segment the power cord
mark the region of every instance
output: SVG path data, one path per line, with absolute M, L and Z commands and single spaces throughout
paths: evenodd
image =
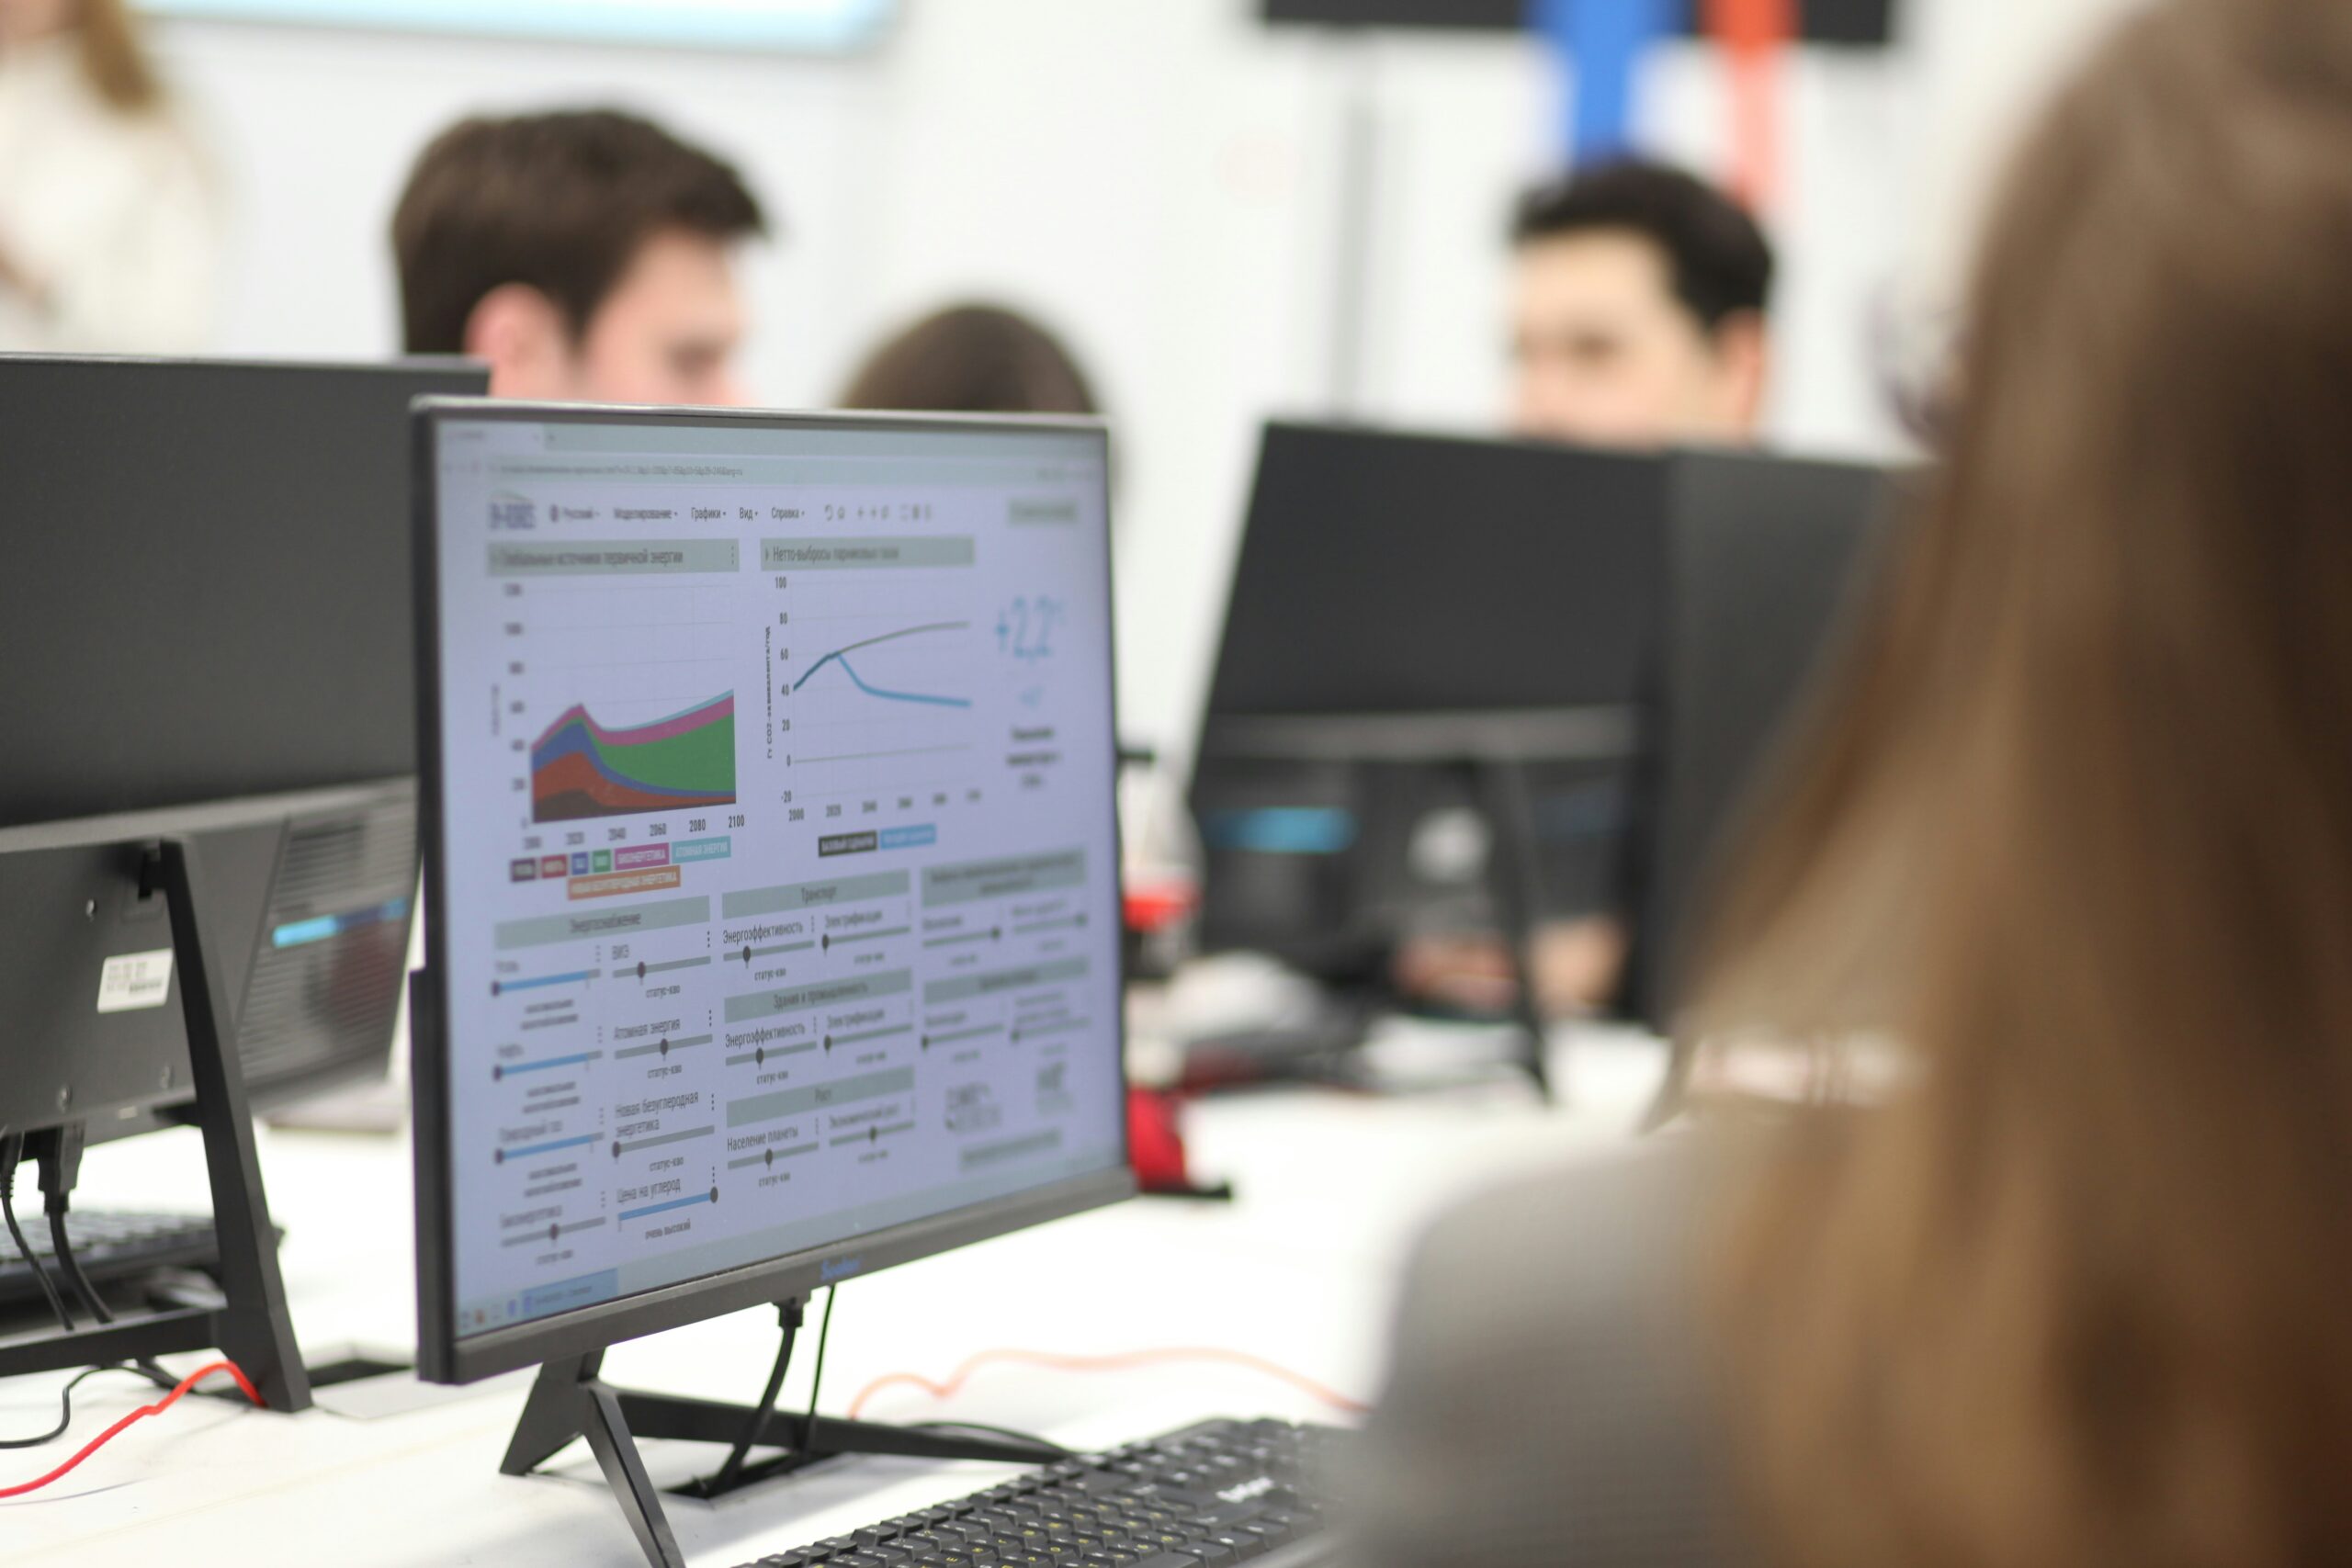
M 101 1300 L 74 1257 L 65 1224 L 72 1191 L 78 1183 L 78 1172 L 86 1140 L 85 1127 L 78 1122 L 48 1133 L 37 1152 L 40 1185 L 54 1252 L 60 1268 L 82 1304 L 100 1325 L 110 1325 L 115 1318 Z
M 83 1382 L 104 1373 L 113 1372 L 145 1377 L 144 1370 L 122 1365 L 106 1365 L 88 1368 L 75 1375 L 61 1392 L 61 1415 L 55 1426 L 37 1437 L 0 1439 L 0 1450 L 14 1450 L 40 1447 L 55 1440 L 68 1429 L 72 1419 L 72 1394 Z
M 0 1136 L 0 1215 L 5 1215 L 6 1231 L 63 1330 L 71 1335 L 77 1326 L 64 1302 L 28 1241 L 14 1209 L 13 1190 L 15 1174 L 23 1160 L 26 1139 L 22 1133 Z M 173 1379 L 147 1361 L 135 1367 L 114 1364 L 95 1365 L 75 1375 L 61 1392 L 61 1414 L 56 1425 L 36 1437 L 0 1439 L 0 1450 L 17 1450 L 46 1445 L 64 1434 L 72 1421 L 72 1393 L 86 1380 L 109 1371 L 141 1376 L 165 1388 L 173 1387 Z M 56 1254 L 82 1300 L 102 1322 L 112 1321 L 74 1260 L 63 1229 L 62 1207 L 50 1210 L 51 1236 Z M 44 1183 L 47 1179 L 48 1156 L 43 1155 Z
M 816 1363 L 812 1376 L 809 1401 L 797 1453 L 790 1444 L 779 1444 L 788 1451 L 780 1458 L 748 1466 L 746 1459 L 772 1416 L 799 1331 L 804 1327 L 804 1307 L 797 1298 L 777 1304 L 782 1341 L 759 1402 L 749 1409 L 743 1427 L 718 1470 L 679 1489 L 682 1495 L 708 1499 L 722 1495 L 741 1483 L 747 1473 L 755 1479 L 794 1466 L 815 1455 L 816 1401 L 821 1385 L 825 1346 L 829 1334 L 834 1287 L 827 1287 L 826 1306 L 820 1328 Z
M 115 1317 L 96 1291 L 77 1259 L 66 1223 L 86 1143 L 86 1125 L 76 1122 L 51 1131 L 42 1137 L 36 1151 L 40 1179 L 54 1255 L 60 1268 L 81 1304 L 100 1325 L 114 1324 Z M 132 1362 L 130 1368 L 156 1386 L 167 1390 L 175 1386 L 175 1379 L 151 1359 L 142 1358 Z
M 781 1387 L 802 1321 L 801 1304 L 796 1297 L 779 1305 L 778 1310 L 782 1341 L 763 1393 L 752 1410 L 744 1429 L 709 1484 L 717 1493 L 730 1490 L 737 1483 L 749 1452 L 772 1410 Z
M 907 1430 L 933 1430 L 972 1433 L 1002 1438 L 1050 1450 L 1063 1455 L 1073 1455 L 1080 1451 L 1038 1435 L 989 1423 L 957 1420 L 933 1420 L 907 1424 Z
M 217 1360 L 205 1365 L 176 1382 L 164 1398 L 137 1409 L 121 1417 L 49 1472 L 29 1482 L 0 1488 L 0 1499 L 11 1498 L 40 1490 L 70 1472 L 114 1438 L 138 1421 L 165 1412 L 198 1382 L 217 1372 L 227 1372 L 248 1401 L 256 1407 L 266 1408 L 266 1403 L 243 1371 L 230 1360 Z
M 58 1292 L 29 1245 L 17 1220 L 13 1202 L 14 1175 L 23 1157 L 25 1138 L 23 1134 L 11 1134 L 0 1137 L 0 1217 L 5 1217 L 6 1231 L 62 1329 L 71 1334 L 77 1326 Z
M 820 1324 L 808 1410 L 802 1431 L 802 1445 L 804 1451 L 813 1454 L 818 1451 L 817 1438 L 818 1405 L 831 1314 L 838 1290 L 838 1285 L 828 1285 L 826 1303 Z
M 113 1313 L 107 1308 L 74 1256 L 72 1241 L 66 1228 L 66 1207 L 60 1204 L 49 1209 L 48 1219 L 53 1254 L 77 1301 L 101 1325 L 110 1325 L 115 1321 Z
M 75 1258 L 64 1222 L 84 1143 L 84 1129 L 78 1125 L 44 1135 L 37 1156 L 55 1258 L 77 1296 L 100 1325 L 114 1321 Z M 15 1173 L 24 1160 L 28 1136 L 22 1133 L 0 1135 L 0 1211 L 8 1235 L 62 1328 L 69 1336 L 79 1326 L 25 1235 L 15 1211 L 13 1192 Z M 38 1438 L 0 1440 L 0 1450 L 29 1449 L 55 1439 L 71 1425 L 71 1392 L 87 1378 L 107 1371 L 130 1372 L 165 1390 L 175 1387 L 175 1379 L 151 1359 L 143 1359 L 134 1364 L 105 1363 L 87 1368 L 68 1383 L 61 1395 L 61 1417 L 56 1427 Z

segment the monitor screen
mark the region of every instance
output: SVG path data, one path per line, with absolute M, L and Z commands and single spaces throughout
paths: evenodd
M 618 413 L 458 403 L 424 414 L 419 456 L 433 475 L 426 798 L 429 933 L 438 994 L 449 1310 L 459 1339 L 796 1258 L 825 1257 L 824 1279 L 890 1258 L 865 1241 L 954 1214 L 988 1230 L 990 1206 L 1125 1168 L 1105 441 L 1091 424 Z

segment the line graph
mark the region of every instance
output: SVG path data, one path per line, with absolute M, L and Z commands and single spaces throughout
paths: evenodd
M 868 648 L 922 635 L 968 630 L 969 621 L 942 621 L 909 627 L 856 641 L 827 652 L 812 663 L 792 684 L 791 691 L 797 694 L 829 665 L 837 666 L 856 688 L 869 696 L 887 701 L 957 708 L 970 708 L 970 698 L 902 691 L 874 685 L 862 677 L 848 660 L 847 655 Z
M 766 731 L 772 755 L 795 773 L 790 806 L 820 820 L 929 810 L 968 790 L 986 732 L 978 721 L 991 698 L 974 539 L 962 536 L 922 536 L 763 542 L 763 558 L 776 592 Z

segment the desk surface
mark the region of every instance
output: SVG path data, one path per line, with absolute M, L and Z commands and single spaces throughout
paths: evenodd
M 1605 1147 L 1624 1138 L 1661 1070 L 1662 1052 L 1649 1042 L 1586 1031 L 1558 1051 L 1564 1103 L 1549 1111 L 1510 1084 L 1396 1100 L 1287 1091 L 1194 1105 L 1185 1124 L 1197 1174 L 1236 1181 L 1235 1203 L 1136 1201 L 862 1279 L 841 1295 L 827 1356 L 822 1409 L 836 1414 L 873 1378 L 904 1370 L 941 1378 L 972 1352 L 1002 1346 L 1088 1355 L 1183 1345 L 1247 1350 L 1362 1398 L 1374 1392 L 1394 1275 L 1414 1235 L 1453 1196 L 1531 1165 Z M 450 1391 L 390 1378 L 321 1392 L 321 1408 L 289 1418 L 197 1399 L 130 1428 L 62 1482 L 0 1508 L 0 1558 L 98 1568 L 151 1563 L 615 1565 L 642 1562 L 583 1445 L 567 1450 L 546 1474 L 508 1479 L 496 1468 L 529 1380 L 527 1372 Z M 264 1132 L 262 1158 L 297 1329 L 314 1364 L 345 1344 L 411 1358 L 414 1328 L 411 1190 L 406 1137 Z M 1088 1375 L 992 1367 L 944 1405 L 903 1385 L 877 1395 L 865 1414 L 885 1420 L 960 1417 L 1035 1431 L 1080 1448 L 1105 1446 L 1214 1415 L 1340 1418 L 1290 1385 L 1238 1368 L 1194 1364 Z M 711 1504 L 670 1499 L 669 1516 L 695 1568 L 730 1565 L 989 1484 L 1002 1467 L 865 1458 L 836 1461 Z M 775 1348 L 773 1311 L 739 1314 L 614 1349 L 605 1375 L 625 1385 L 741 1401 L 755 1398 Z M 187 1208 L 204 1189 L 200 1150 L 192 1134 L 171 1134 L 94 1150 L 78 1197 L 87 1206 Z M 149 1394 L 130 1379 L 96 1379 L 77 1393 L 73 1433 L 42 1450 L 0 1453 L 0 1485 L 37 1475 Z M 0 1382 L 0 1436 L 37 1430 L 54 1419 L 62 1374 Z M 714 1450 L 650 1442 L 648 1465 L 664 1484 L 709 1468 Z M 806 1335 L 782 1403 L 805 1402 L 814 1340 Z

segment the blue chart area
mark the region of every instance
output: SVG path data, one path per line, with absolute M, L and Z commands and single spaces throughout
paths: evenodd
M 972 705 L 969 698 L 933 693 L 899 690 L 869 682 L 852 663 L 849 656 L 910 637 L 968 631 L 969 622 L 937 622 L 894 631 L 854 642 L 822 654 L 793 684 L 795 694 L 830 668 L 837 671 L 861 693 L 881 701 L 967 709 Z

